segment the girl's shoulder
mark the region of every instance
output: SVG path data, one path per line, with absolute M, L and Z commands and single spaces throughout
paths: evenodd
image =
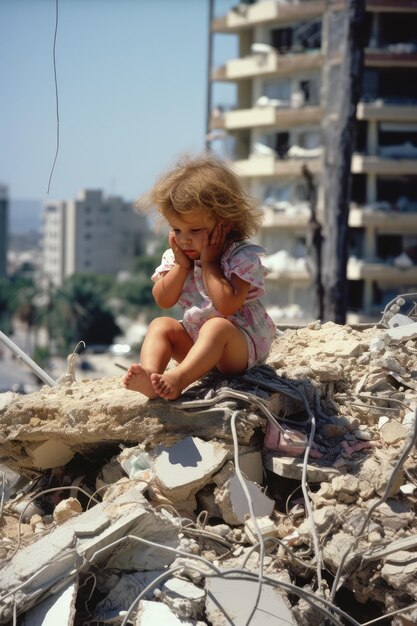
M 239 253 L 244 256 L 257 257 L 261 255 L 265 255 L 267 251 L 263 247 L 248 240 L 241 240 L 239 241 L 233 241 L 226 247 L 222 257 L 222 262 L 227 262 L 234 257 Z

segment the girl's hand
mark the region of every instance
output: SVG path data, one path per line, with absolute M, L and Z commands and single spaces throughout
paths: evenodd
M 173 251 L 176 264 L 188 270 L 192 268 L 193 264 L 192 260 L 186 256 L 176 242 L 174 233 L 170 230 L 169 237 L 169 245 Z
M 219 222 L 214 228 L 210 236 L 209 236 L 207 230 L 204 235 L 203 244 L 200 257 L 202 264 L 212 262 L 220 261 L 222 255 L 226 244 L 227 236 L 233 225 Z

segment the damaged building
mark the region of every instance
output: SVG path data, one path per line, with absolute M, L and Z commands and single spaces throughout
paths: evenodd
M 237 54 L 223 65 L 213 68 L 211 79 L 213 98 L 218 84 L 234 85 L 236 105 L 231 107 L 214 106 L 211 119 L 211 137 L 213 148 L 222 145 L 234 168 L 263 206 L 264 220 L 260 241 L 271 254 L 266 263 L 271 270 L 267 292 L 276 322 L 280 324 L 286 310 L 287 318 L 311 319 L 312 295 L 308 258 L 308 238 L 311 213 L 309 193 L 302 169 L 307 167 L 316 184 L 318 220 L 326 233 L 323 181 L 325 175 L 324 132 L 327 113 L 341 111 L 340 99 L 345 91 L 339 75 L 343 53 L 346 2 L 315 0 L 256 0 L 239 4 L 212 22 L 213 33 L 237 38 Z M 351 165 L 351 201 L 349 217 L 349 257 L 347 271 L 349 304 L 348 321 L 354 323 L 372 320 L 384 305 L 398 293 L 417 290 L 417 90 L 416 86 L 417 50 L 416 40 L 417 8 L 414 0 L 366 0 L 364 74 L 360 100 L 356 112 L 356 140 Z
M 174 401 L 152 400 L 123 388 L 120 377 L 75 381 L 74 356 L 70 356 L 68 372 L 53 386 L 25 396 L 7 392 L 0 397 L 2 504 L 0 523 L 0 624 L 29 626 L 152 625 L 355 625 L 373 624 L 407 626 L 417 623 L 417 447 L 417 323 L 413 315 L 403 314 L 407 298 L 397 298 L 377 325 L 356 327 L 314 322 L 304 327 L 284 329 L 275 340 L 267 363 L 241 376 L 226 378 L 212 372 Z

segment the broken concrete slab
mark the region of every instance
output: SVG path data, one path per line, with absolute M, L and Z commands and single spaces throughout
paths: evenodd
M 386 331 L 383 338 L 386 344 L 402 342 L 417 338 L 417 324 L 415 321 L 414 323 L 400 326 L 392 328 Z
M 56 439 L 49 439 L 39 444 L 26 445 L 25 448 L 26 453 L 31 457 L 33 468 L 46 469 L 65 465 L 74 457 L 75 451 L 71 447 Z
M 158 625 L 169 626 L 206 626 L 205 623 L 187 619 L 185 620 L 178 618 L 169 608 L 166 604 L 144 600 L 140 602 L 139 608 L 135 624 L 135 626 L 154 626 Z
M 73 626 L 75 615 L 75 606 L 78 589 L 78 580 L 65 585 L 63 588 L 39 603 L 24 615 L 22 621 L 20 622 L 21 626 L 58 626 Z
M 249 506 L 246 495 L 236 473 L 234 473 L 222 486 L 215 489 L 215 500 L 219 507 L 223 518 L 228 524 L 235 525 L 243 524 L 246 516 L 250 514 Z M 265 517 L 270 515 L 274 508 L 274 501 L 267 497 L 255 483 L 243 478 L 250 495 L 255 517 Z
M 155 594 L 160 600 L 166 604 L 175 615 L 181 619 L 191 619 L 196 620 L 202 618 L 205 605 L 205 600 L 206 594 L 205 590 L 191 582 L 178 578 L 174 577 L 167 580 L 163 585 L 160 593 Z
M 231 442 L 230 417 L 233 409 L 215 401 L 207 412 L 203 406 L 195 408 L 182 408 L 182 401 L 149 400 L 140 393 L 134 393 L 123 388 L 120 378 L 105 378 L 97 380 L 81 382 L 49 388 L 44 387 L 41 391 L 13 398 L 11 402 L 0 408 L 0 444 L 5 461 L 11 469 L 29 468 L 36 467 L 31 451 L 46 442 L 59 441 L 61 445 L 75 453 L 86 454 L 112 442 L 117 444 L 121 442 L 134 445 L 146 441 L 152 447 L 162 443 L 165 447 L 171 445 L 187 436 L 198 436 L 205 440 L 220 439 Z M 265 418 L 252 413 L 250 419 L 240 423 L 238 429 L 239 442 L 243 445 L 248 445 L 256 429 L 265 425 Z M 62 464 L 61 456 L 56 462 Z
M 206 582 L 207 599 L 206 604 L 206 611 L 209 622 L 218 626 L 245 626 L 254 606 L 259 587 L 258 580 L 246 580 L 242 578 L 230 579 L 215 576 L 208 578 Z M 257 608 L 250 622 L 251 626 L 283 626 L 296 625 L 295 619 L 290 609 L 289 603 L 283 592 L 264 582 Z
M 153 467 L 155 483 L 161 492 L 171 500 L 175 502 L 181 502 L 193 495 L 201 488 L 211 481 L 211 477 L 218 471 L 225 462 L 228 454 L 228 448 L 217 442 L 207 442 L 195 437 L 188 437 L 182 441 L 162 450 L 155 459 Z
M 302 480 L 303 462 L 298 458 L 286 457 L 276 453 L 270 452 L 264 453 L 264 464 L 265 468 L 282 477 L 291 479 Z M 340 471 L 333 467 L 309 463 L 307 466 L 307 477 L 308 481 L 314 483 L 329 482 L 335 477 L 340 475 Z
M 178 528 L 171 519 L 155 511 L 147 502 L 138 488 L 132 487 L 129 491 L 112 501 L 101 502 L 76 518 L 71 518 L 48 534 L 40 538 L 36 542 L 17 552 L 11 560 L 0 571 L 0 583 L 1 595 L 6 596 L 0 607 L 0 623 L 4 624 L 11 619 L 15 600 L 19 612 L 26 611 L 42 597 L 46 595 L 59 581 L 67 580 L 71 571 L 85 570 L 93 558 L 95 565 L 112 567 L 118 556 L 116 568 L 133 570 L 146 569 L 158 569 L 171 563 L 175 555 L 165 550 L 151 547 L 144 548 L 142 544 L 125 539 L 115 555 L 112 544 L 130 534 L 147 539 L 161 541 L 166 545 L 173 547 L 178 545 Z M 28 581 L 15 594 L 7 595 L 25 581 Z M 95 554 L 103 549 L 100 555 Z

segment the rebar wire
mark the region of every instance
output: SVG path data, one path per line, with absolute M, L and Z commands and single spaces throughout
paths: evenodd
M 61 491 L 68 490 L 76 489 L 80 491 L 85 495 L 91 499 L 94 499 L 97 504 L 100 502 L 93 497 L 93 496 L 82 488 L 78 486 L 70 485 L 72 486 L 64 486 L 46 489 L 36 494 L 36 495 L 29 499 L 25 506 L 20 514 L 18 522 L 18 530 L 17 545 L 14 551 L 4 561 L 8 561 L 12 559 L 19 549 L 21 541 L 21 525 L 23 520 L 23 516 L 28 506 L 35 500 L 41 496 L 51 492 Z
M 395 616 L 401 613 L 403 613 L 412 609 L 417 608 L 417 601 L 413 604 L 408 606 L 409 607 L 404 607 L 400 609 L 395 610 L 377 618 L 371 620 L 362 624 L 361 626 L 370 626 L 388 618 L 391 617 Z
M 4 471 L 1 472 L 2 482 L 1 489 L 0 508 L 0 519 L 2 518 L 3 512 L 4 503 L 5 491 L 6 479 L 6 475 Z
M 336 572 L 330 595 L 330 600 L 333 600 L 336 593 L 339 587 L 339 583 L 346 560 L 349 555 L 355 548 L 366 527 L 367 526 L 374 511 L 389 498 L 391 492 L 391 488 L 395 478 L 412 449 L 417 444 L 417 408 L 414 413 L 414 429 L 403 449 L 403 450 L 397 462 L 394 467 L 385 489 L 384 493 L 381 498 L 374 503 L 369 509 L 358 531 L 354 540 L 345 552 L 342 557 Z
M 153 546 L 160 548 L 191 560 L 203 562 L 210 569 L 208 571 L 187 563 L 169 570 L 153 581 L 137 596 L 125 615 L 121 626 L 126 626 L 130 614 L 146 593 L 161 581 L 179 569 L 188 569 L 197 572 L 203 577 L 209 577 L 218 576 L 225 579 L 252 580 L 258 580 L 258 574 L 241 568 L 237 568 L 229 570 L 222 570 L 203 557 L 170 547 L 165 545 L 132 535 L 127 535 L 100 549 L 95 552 L 87 561 L 91 563 L 96 556 L 110 549 L 124 541 L 128 540 Z M 362 626 L 357 621 L 331 602 L 320 596 L 291 584 L 263 575 L 263 581 L 273 586 L 278 587 L 295 594 L 303 598 L 311 604 L 335 624 L 340 626 L 340 622 L 328 609 L 332 610 L 349 622 L 353 626 Z M 324 604 L 326 608 L 319 605 Z
M 249 625 L 258 607 L 262 590 L 262 586 L 264 562 L 264 556 L 265 552 L 264 539 L 260 530 L 254 511 L 252 499 L 247 486 L 240 469 L 239 460 L 239 455 L 238 440 L 236 428 L 236 419 L 239 415 L 240 411 L 234 411 L 231 417 L 231 427 L 233 438 L 233 442 L 235 469 L 236 474 L 246 497 L 252 523 L 254 527 L 259 540 L 259 559 L 258 582 L 258 587 L 256 599 L 251 612 L 246 622 L 246 626 L 250 626 Z
M 60 130 L 59 107 L 58 82 L 57 81 L 56 54 L 56 43 L 58 27 L 58 18 L 59 14 L 58 7 L 59 9 L 58 0 L 55 0 L 55 25 L 53 47 L 53 59 L 54 79 L 55 95 L 56 117 L 56 148 L 55 155 L 49 177 L 47 191 L 48 196 L 49 194 L 51 181 L 57 159 L 60 145 Z

